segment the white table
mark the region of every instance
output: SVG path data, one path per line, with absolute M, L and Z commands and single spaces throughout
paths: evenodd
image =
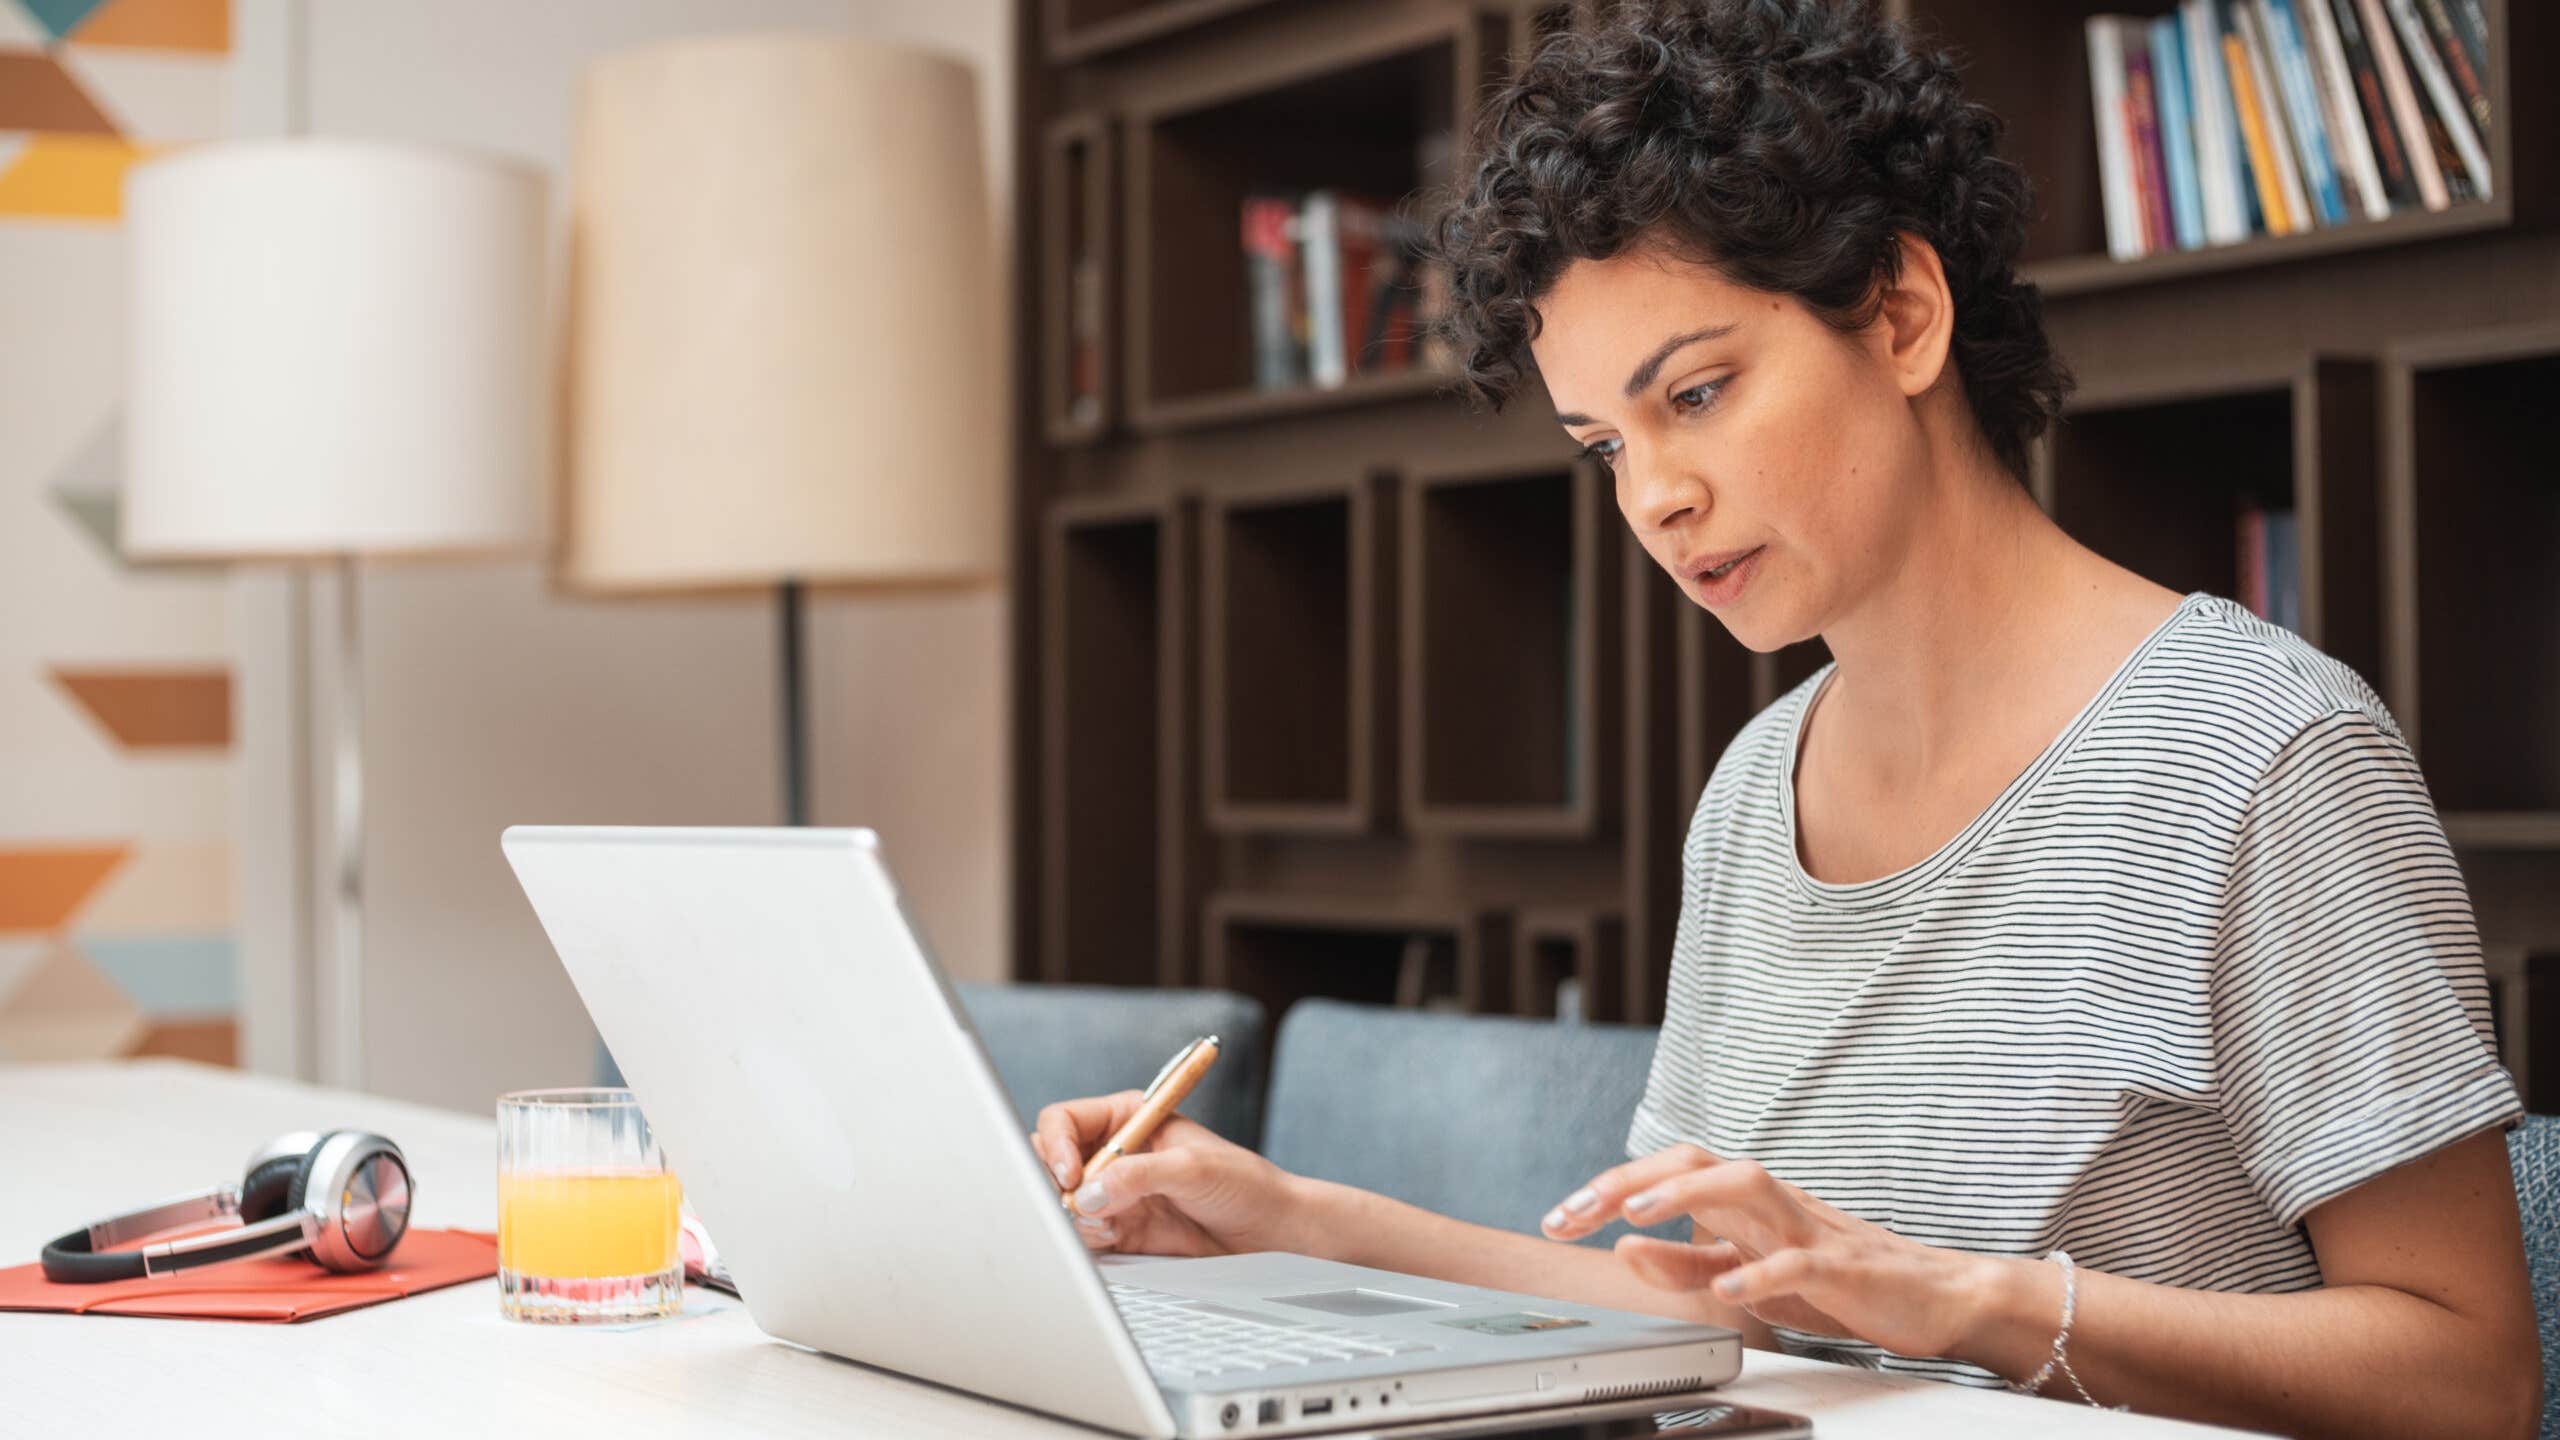
M 684 1318 L 642 1327 L 592 1331 L 516 1325 L 499 1318 L 493 1279 L 294 1325 L 0 1313 L 0 1430 L 12 1434 L 254 1434 L 698 1436 L 711 1427 L 775 1436 L 1093 1437 L 1099 1432 L 818 1354 L 765 1336 L 727 1297 L 691 1290 Z M 494 1125 L 489 1115 L 470 1115 L 167 1060 L 63 1066 L 0 1066 L 0 1263 L 32 1261 L 43 1242 L 82 1223 L 177 1192 L 232 1180 L 254 1147 L 286 1131 L 354 1125 L 401 1143 L 417 1176 L 416 1223 L 494 1229 Z M 1749 1351 L 1742 1376 L 1723 1392 L 1735 1400 L 1814 1416 L 1822 1440 L 2241 1434 Z

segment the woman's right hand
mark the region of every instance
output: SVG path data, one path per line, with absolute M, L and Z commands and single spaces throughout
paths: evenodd
M 1064 1193 L 1076 1197 L 1077 1228 L 1089 1249 L 1136 1254 L 1195 1256 L 1306 1248 L 1299 1238 L 1306 1190 L 1299 1178 L 1177 1113 L 1161 1124 L 1145 1149 L 1118 1157 L 1088 1182 L 1083 1159 L 1109 1139 L 1139 1106 L 1143 1092 L 1130 1090 L 1111 1095 L 1066 1101 L 1045 1107 L 1037 1117 L 1034 1145 Z

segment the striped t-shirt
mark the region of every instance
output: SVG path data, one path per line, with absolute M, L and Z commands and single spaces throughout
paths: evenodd
M 2359 1182 L 2489 1127 L 2520 1124 L 2520 1095 L 2493 1050 L 2485 979 L 2467 891 L 2410 751 L 2377 696 L 2349 669 L 2229 601 L 2196 593 L 2145 640 L 2048 748 L 1958 835 L 1921 863 L 1871 882 L 1821 883 L 1803 871 L 1794 847 L 1793 768 L 1801 722 L 1829 667 L 1755 717 L 1721 756 L 1683 848 L 1684 892 L 1661 1044 L 1628 1141 L 1633 1156 L 1689 1140 L 1726 1159 L 1747 1158 L 1834 1205 L 1920 1243 L 2035 1258 L 2059 1246 L 2092 1270 L 2214 1291 L 2296 1292 L 2322 1283 L 2302 1215 Z M 1865 1342 L 1776 1328 L 1786 1351 L 1990 1387 L 2001 1377 L 1959 1360 L 1895 1356 Z

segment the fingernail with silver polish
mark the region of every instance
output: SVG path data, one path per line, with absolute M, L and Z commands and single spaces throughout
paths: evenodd
M 1648 1192 L 1639 1194 L 1629 1198 L 1625 1203 L 1623 1208 L 1630 1212 L 1650 1209 L 1656 1202 L 1656 1198 Z
M 1562 1209 L 1552 1210 L 1544 1217 L 1543 1224 L 1549 1229 L 1562 1228 L 1567 1222 L 1567 1217 Z
M 1079 1210 L 1089 1213 L 1102 1209 L 1108 1202 L 1107 1194 L 1100 1182 L 1091 1180 L 1076 1192 L 1075 1204 Z
M 1587 1187 L 1578 1190 L 1568 1197 L 1564 1204 L 1565 1209 L 1575 1213 L 1586 1212 L 1596 1205 L 1598 1200 L 1597 1194 Z

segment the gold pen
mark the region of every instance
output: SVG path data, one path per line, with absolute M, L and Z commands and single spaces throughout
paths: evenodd
M 1214 1035 L 1197 1038 L 1171 1058 L 1145 1089 L 1137 1109 L 1102 1148 L 1084 1162 L 1083 1174 L 1085 1183 L 1125 1153 L 1146 1143 L 1161 1123 L 1172 1114 L 1218 1058 L 1219 1038 Z M 1076 1212 L 1072 1191 L 1061 1195 L 1062 1206 L 1071 1213 Z

